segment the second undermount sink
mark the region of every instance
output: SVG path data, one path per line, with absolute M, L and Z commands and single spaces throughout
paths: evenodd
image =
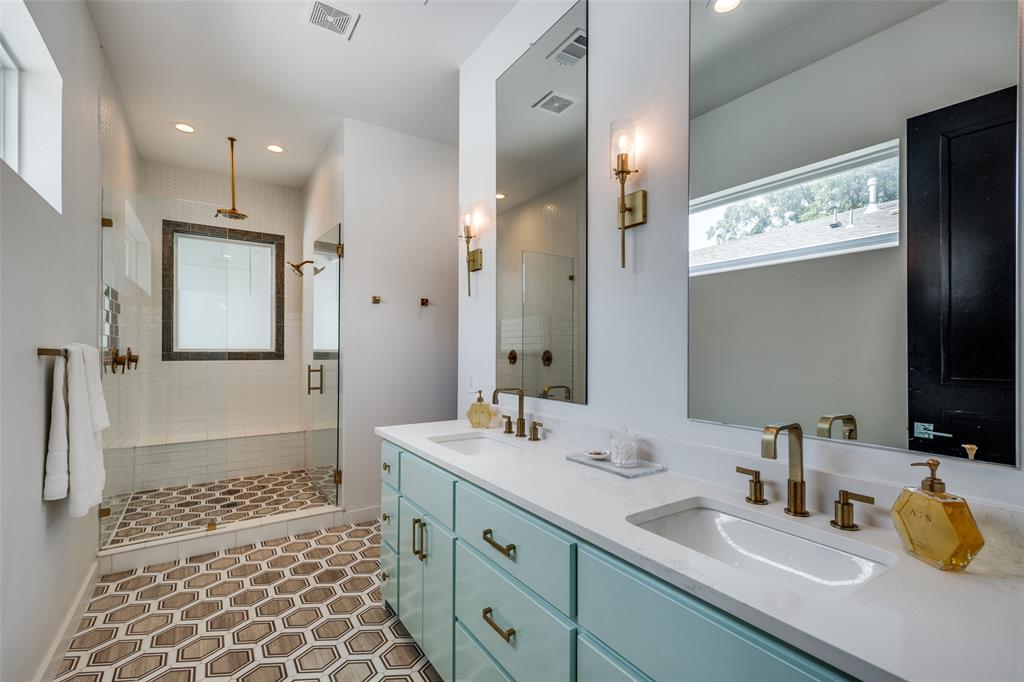
M 441 436 L 429 438 L 429 440 L 464 455 L 505 455 L 516 454 L 521 451 L 521 447 L 516 444 L 502 441 L 490 436 L 473 433 L 466 433 L 447 436 Z
M 825 600 L 842 598 L 884 572 L 898 560 L 895 555 L 883 549 L 810 526 L 798 527 L 805 522 L 780 519 L 708 498 L 694 497 L 631 515 L 626 519 L 632 524 L 712 558 L 733 566 L 755 577 L 804 594 L 812 594 Z

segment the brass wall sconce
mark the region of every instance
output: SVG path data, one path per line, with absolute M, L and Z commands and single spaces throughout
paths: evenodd
M 626 265 L 625 230 L 645 224 L 647 220 L 647 190 L 638 190 L 626 195 L 625 186 L 629 175 L 639 172 L 637 168 L 630 168 L 631 161 L 636 165 L 636 134 L 634 121 L 628 118 L 618 118 L 611 123 L 611 152 L 614 159 L 613 172 L 620 185 L 618 204 L 618 228 L 620 232 L 620 267 L 624 269 Z
M 477 237 L 473 232 L 473 219 L 471 214 L 467 213 L 464 217 L 462 232 L 458 237 L 465 241 L 466 249 L 467 281 L 467 296 L 471 296 L 471 273 L 482 270 L 483 266 L 483 252 L 481 248 L 471 249 L 471 241 Z

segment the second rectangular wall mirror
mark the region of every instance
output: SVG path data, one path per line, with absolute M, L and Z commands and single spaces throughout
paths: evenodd
M 1018 11 L 1016 1 L 996 0 L 874 2 L 857 0 L 743 0 L 725 13 L 703 0 L 691 3 L 689 287 L 689 418 L 754 428 L 781 421 L 799 421 L 808 435 L 1008 465 L 1017 465 Z
M 587 8 L 585 0 L 579 1 L 496 80 L 497 186 L 497 368 L 495 381 L 497 387 L 522 387 L 527 396 L 578 403 L 586 403 L 587 181 Z

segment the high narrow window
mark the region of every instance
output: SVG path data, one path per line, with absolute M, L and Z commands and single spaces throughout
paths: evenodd
M 886 143 L 807 166 L 691 201 L 690 219 L 690 276 L 831 256 L 899 245 L 899 141 Z

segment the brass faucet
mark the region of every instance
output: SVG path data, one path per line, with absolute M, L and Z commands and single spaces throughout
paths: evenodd
M 563 389 L 565 394 L 564 401 L 571 401 L 571 387 L 567 385 L 554 385 L 550 386 L 545 386 L 542 392 L 542 397 L 546 398 L 550 398 L 550 391 L 554 389 Z
M 492 404 L 497 406 L 499 393 L 506 393 L 518 396 L 518 417 L 516 423 L 516 437 L 526 437 L 526 421 L 524 417 L 524 400 L 525 394 L 522 388 L 496 388 L 493 393 L 492 398 Z
M 822 415 L 819 419 L 817 425 L 817 437 L 831 438 L 831 431 L 833 423 L 837 421 L 841 421 L 843 439 L 850 440 L 857 440 L 858 436 L 857 431 L 857 421 L 853 414 L 843 414 L 841 415 Z
M 780 432 L 785 430 L 788 434 L 789 454 L 789 477 L 787 483 L 787 505 L 784 511 L 789 515 L 801 517 L 806 517 L 810 515 L 806 508 L 806 485 L 804 480 L 803 463 L 803 433 L 802 428 L 797 422 L 788 424 L 775 424 L 764 427 L 762 434 L 761 449 L 761 457 L 773 460 L 777 459 L 777 438 Z

